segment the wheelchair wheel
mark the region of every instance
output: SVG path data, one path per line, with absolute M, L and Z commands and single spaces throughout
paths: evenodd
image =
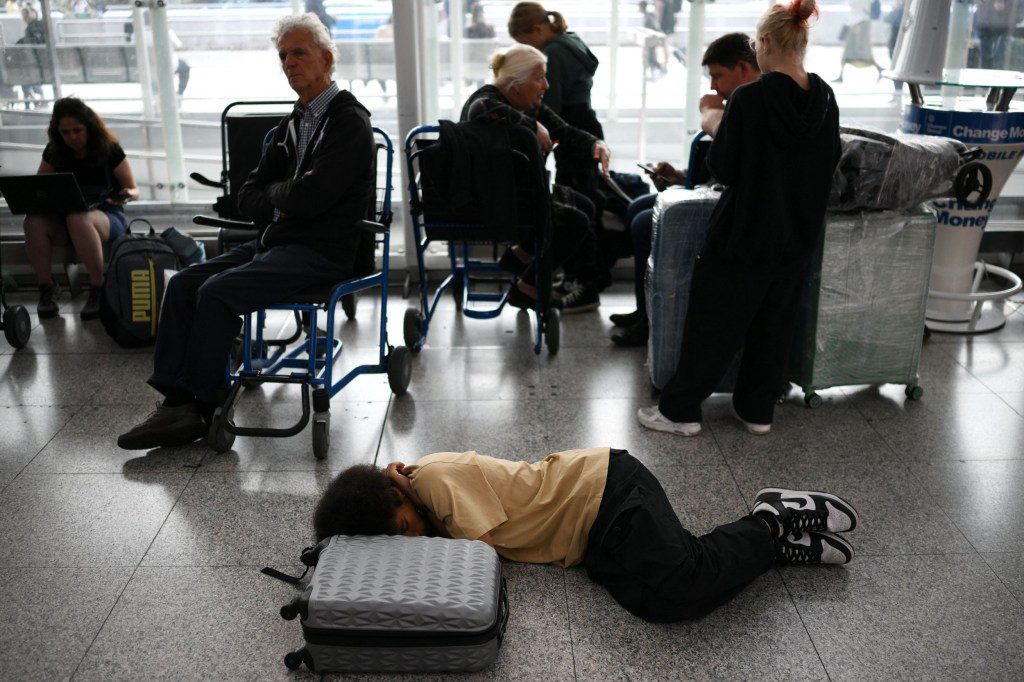
M 215 410 L 211 423 L 207 438 L 208 445 L 217 453 L 223 453 L 229 451 L 232 447 L 235 439 L 235 435 L 227 431 L 224 427 L 224 419 L 221 406 Z
M 421 332 L 422 315 L 418 309 L 412 308 L 408 308 L 405 313 L 403 323 L 403 336 L 406 347 L 413 352 L 418 352 L 421 347 L 421 341 L 422 337 Z
M 314 457 L 318 460 L 322 460 L 326 458 L 330 448 L 330 439 L 329 422 L 323 421 L 313 421 L 312 428 L 312 441 Z
M 10 345 L 16 349 L 20 349 L 26 345 L 30 337 L 31 331 L 31 326 L 29 314 L 23 306 L 15 305 L 7 308 L 3 315 L 3 324 L 4 334 Z
M 404 395 L 407 391 L 411 378 L 412 367 L 411 360 L 411 355 L 409 349 L 404 346 L 398 346 L 392 350 L 387 359 L 387 370 L 389 385 L 393 393 L 397 396 Z
M 560 345 L 560 314 L 558 310 L 552 307 L 547 310 L 544 315 L 543 330 L 544 330 L 546 346 L 550 355 L 557 355 Z
M 356 316 L 357 299 L 355 293 L 343 295 L 341 298 L 341 302 L 342 308 L 348 320 L 354 320 Z

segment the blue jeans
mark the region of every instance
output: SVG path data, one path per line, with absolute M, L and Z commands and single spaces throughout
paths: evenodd
M 647 317 L 644 286 L 647 263 L 651 252 L 653 220 L 653 209 L 658 196 L 657 192 L 638 197 L 629 204 L 626 210 L 627 219 L 633 243 L 634 253 L 634 285 L 637 310 L 646 321 Z

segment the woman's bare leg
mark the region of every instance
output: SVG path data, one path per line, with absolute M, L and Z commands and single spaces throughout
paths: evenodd
M 69 214 L 66 218 L 69 236 L 75 247 L 79 260 L 84 264 L 89 275 L 90 285 L 97 287 L 103 284 L 103 245 L 109 237 L 110 227 L 109 220 L 105 213 L 99 210 L 92 210 L 86 212 Z
M 53 285 L 51 270 L 53 247 L 65 244 L 67 239 L 65 234 L 63 220 L 57 214 L 28 214 L 25 219 L 23 225 L 26 252 L 29 260 L 36 274 L 37 282 L 41 285 Z

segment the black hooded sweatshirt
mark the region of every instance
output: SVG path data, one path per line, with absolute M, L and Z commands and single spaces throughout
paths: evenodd
M 783 274 L 805 268 L 821 237 L 833 172 L 840 156 L 839 112 L 832 89 L 816 74 L 809 74 L 810 88 L 806 91 L 785 73 L 769 72 L 756 81 L 737 88 L 728 101 L 724 116 L 707 157 L 715 179 L 727 186 L 712 215 L 707 240 L 701 256 L 768 273 Z
M 347 91 L 341 91 L 330 102 L 308 144 L 300 166 L 296 168 L 297 120 L 292 127 L 295 112 L 285 116 L 279 124 L 256 169 L 251 172 L 239 192 L 238 201 L 240 212 L 260 226 L 259 246 L 264 249 L 286 244 L 303 244 L 353 272 L 363 232 L 356 228 L 356 223 L 367 216 L 369 206 L 374 197 L 376 149 L 368 111 Z M 277 222 L 273 220 L 275 208 L 283 214 Z

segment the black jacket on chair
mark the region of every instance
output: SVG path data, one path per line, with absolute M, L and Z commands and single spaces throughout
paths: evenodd
M 308 144 L 300 166 L 296 167 L 296 113 L 291 113 L 280 122 L 256 169 L 251 172 L 237 195 L 240 212 L 260 227 L 259 246 L 263 249 L 286 244 L 300 244 L 310 247 L 358 275 L 366 273 L 368 256 L 372 270 L 373 234 L 357 229 L 357 222 L 367 217 L 375 198 L 376 150 L 369 112 L 348 91 L 341 91 L 330 103 Z M 278 221 L 273 220 L 275 208 L 282 213 Z

